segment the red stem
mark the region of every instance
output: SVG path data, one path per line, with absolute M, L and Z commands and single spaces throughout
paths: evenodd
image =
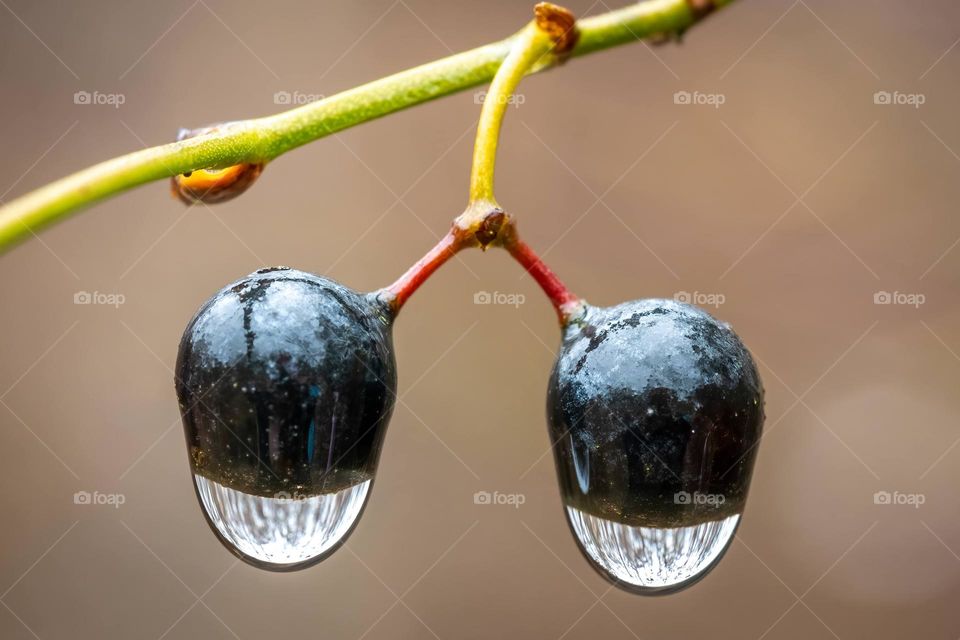
M 568 289 L 540 258 L 531 247 L 514 235 L 503 245 L 509 252 L 524 268 L 540 286 L 555 308 L 561 323 L 566 324 L 580 299 Z
M 381 291 L 396 316 L 409 297 L 439 268 L 463 248 L 474 246 L 484 246 L 490 242 L 483 243 L 477 236 L 484 236 L 482 223 L 475 232 L 455 225 L 429 251 L 392 284 Z M 517 236 L 515 229 L 511 222 L 501 233 L 502 211 L 496 211 L 499 215 L 494 236 L 500 238 L 500 243 L 511 255 L 537 282 L 556 309 L 561 325 L 565 325 L 582 305 L 580 299 L 568 289 L 531 248 Z
M 426 254 L 412 266 L 396 281 L 384 290 L 391 299 L 390 303 L 395 315 L 399 312 L 406 301 L 429 277 L 435 271 L 465 246 L 461 236 L 454 227 Z

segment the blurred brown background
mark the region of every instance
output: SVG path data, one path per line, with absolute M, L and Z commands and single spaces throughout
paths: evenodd
M 476 105 L 471 91 L 361 126 L 279 158 L 245 197 L 211 210 L 186 210 L 158 183 L 121 196 L 44 233 L 0 258 L 2 312 L 0 491 L 0 635 L 4 638 L 488 638 L 956 638 L 960 633 L 960 547 L 957 392 L 960 370 L 958 100 L 960 7 L 952 2 L 742 0 L 689 33 L 683 46 L 633 45 L 583 58 L 522 84 L 523 103 L 508 113 L 498 175 L 500 201 L 519 217 L 522 231 L 573 289 L 596 304 L 685 292 L 735 327 L 762 364 L 769 415 L 744 523 L 726 558 L 706 581 L 678 595 L 648 600 L 610 589 L 581 558 L 564 522 L 545 428 L 544 394 L 558 334 L 552 310 L 531 281 L 501 253 L 469 253 L 440 272 L 406 307 L 395 330 L 401 390 L 370 504 L 348 546 L 312 569 L 284 576 L 235 562 L 208 530 L 193 495 L 170 372 L 181 331 L 200 303 L 225 284 L 264 265 L 289 264 L 368 290 L 387 284 L 428 248 L 464 205 Z M 173 139 L 177 128 L 277 112 L 277 91 L 297 102 L 502 37 L 529 19 L 528 2 L 261 2 L 213 0 L 60 3 L 2 0 L 0 10 L 0 127 L 3 200 L 110 156 Z M 524 494 L 521 508 L 473 504 L 477 490 Z M 122 507 L 73 504 L 77 490 L 123 495 Z M 524 294 L 523 306 L 475 305 L 479 291 Z M 123 295 L 120 306 L 73 304 L 78 291 Z M 81 91 L 123 95 L 123 105 L 74 104 Z M 674 103 L 677 91 L 713 98 L 720 106 Z M 579 16 L 606 11 L 605 2 L 568 2 Z M 874 504 L 882 490 L 923 505 Z M 892 304 L 874 304 L 877 292 L 890 292 Z

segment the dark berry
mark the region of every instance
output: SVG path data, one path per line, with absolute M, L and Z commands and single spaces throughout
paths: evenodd
M 614 580 L 632 587 L 672 587 L 696 577 L 692 575 L 669 576 L 668 560 L 649 556 L 649 545 L 676 545 L 686 528 L 730 521 L 726 534 L 718 528 L 714 542 L 723 546 L 711 556 L 694 541 L 686 552 L 714 562 L 730 539 L 746 499 L 764 416 L 762 384 L 752 358 L 734 331 L 698 308 L 668 300 L 639 300 L 608 308 L 585 307 L 583 314 L 566 326 L 561 353 L 554 367 L 548 391 L 548 416 L 560 486 L 572 526 L 592 561 Z M 651 577 L 643 563 L 657 560 L 661 575 Z M 608 550 L 589 547 L 607 544 Z M 673 538 L 653 541 L 663 535 Z M 648 550 L 641 549 L 644 537 Z
M 272 536 L 286 541 L 306 534 L 278 521 L 272 530 L 249 532 L 257 523 L 245 523 L 241 538 L 257 538 L 255 551 L 246 551 L 230 533 L 237 523 L 217 521 L 244 519 L 244 512 L 262 508 L 260 520 L 327 517 L 317 510 L 291 515 L 290 508 L 278 513 L 276 505 L 302 500 L 305 506 L 316 496 L 333 496 L 363 486 L 359 509 L 365 500 L 367 483 L 373 479 L 395 397 L 396 379 L 389 310 L 373 296 L 360 294 L 330 280 L 289 268 L 263 269 L 221 290 L 199 310 L 182 337 L 176 368 L 176 385 L 190 457 L 201 502 L 219 534 L 248 557 L 281 565 L 309 559 L 270 547 Z M 322 530 L 343 523 L 313 523 Z M 238 501 L 248 505 L 246 509 L 230 507 Z M 310 529 L 310 523 L 300 523 L 296 527 Z

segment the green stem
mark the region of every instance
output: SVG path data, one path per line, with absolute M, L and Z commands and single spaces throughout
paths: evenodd
M 521 80 L 538 61 L 552 50 L 553 42 L 549 35 L 538 27 L 536 22 L 531 22 L 515 37 L 510 53 L 499 68 L 484 98 L 475 142 L 470 182 L 470 203 L 488 203 L 495 206 L 494 187 L 494 177 L 496 154 L 503 117 L 513 93 Z
M 265 162 L 302 145 L 347 128 L 430 100 L 474 87 L 491 80 L 512 49 L 514 37 L 444 58 L 276 115 L 248 120 L 217 132 L 143 150 L 97 164 L 11 201 L 0 209 L 0 253 L 34 233 L 88 205 L 143 184 L 201 168 Z M 578 21 L 579 40 L 571 55 L 578 56 L 656 35 L 681 33 L 705 15 L 704 6 L 723 6 L 733 0 L 651 0 Z

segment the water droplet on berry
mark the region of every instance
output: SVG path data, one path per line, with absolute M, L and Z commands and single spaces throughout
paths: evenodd
M 739 514 L 722 519 L 689 526 L 663 528 L 628 525 L 601 518 L 567 506 L 567 518 L 584 554 L 613 581 L 629 589 L 650 594 L 679 590 L 693 583 L 706 574 L 721 557 L 732 539 L 740 518 Z
M 334 493 L 311 496 L 278 493 L 276 497 L 264 497 L 246 493 L 225 486 L 196 473 L 194 479 L 197 495 L 210 523 L 224 542 L 246 561 L 259 567 L 274 570 L 293 570 L 307 566 L 324 558 L 337 548 L 357 522 L 365 504 L 371 484 L 368 480 Z

